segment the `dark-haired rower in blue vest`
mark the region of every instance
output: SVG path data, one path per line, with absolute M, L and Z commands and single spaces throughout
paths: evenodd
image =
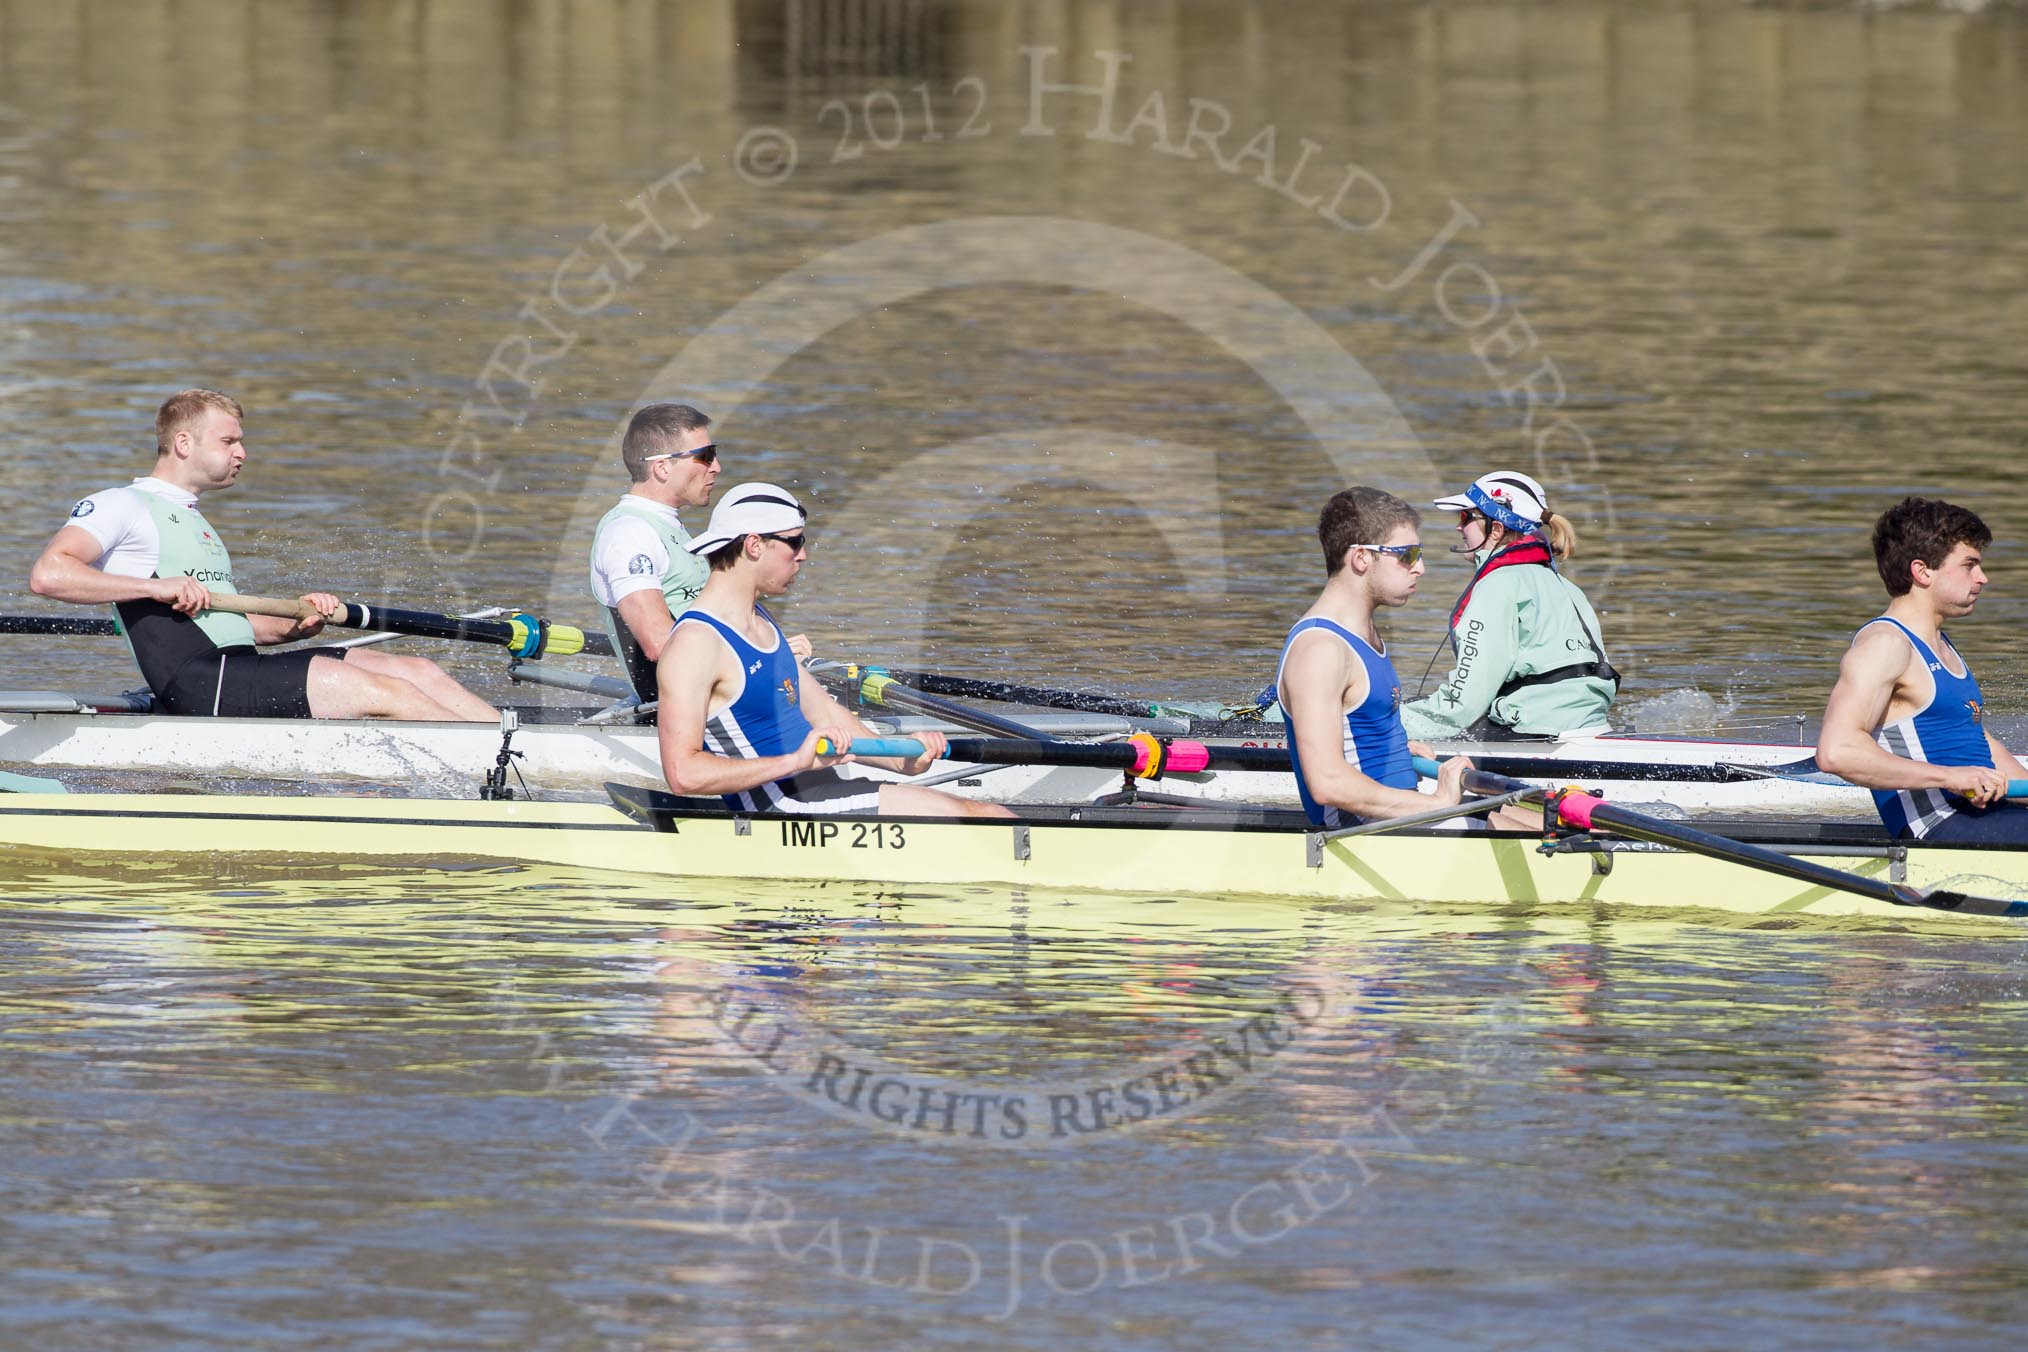
M 1819 767 L 1873 790 L 1876 807 L 1891 835 L 1940 843 L 2028 843 L 2028 808 L 2004 800 L 2009 778 L 2028 778 L 2028 769 L 1985 729 L 1983 697 L 1968 664 L 1941 629 L 1944 622 L 1969 616 L 1986 581 L 1981 559 L 1992 533 L 1974 513 L 1949 503 L 1910 497 L 1881 516 L 1872 535 L 1876 562 L 1891 599 L 1884 615 L 1860 628 L 1841 663 L 1840 676 L 1827 705 L 1817 756 Z
M 1400 816 L 1462 801 L 1461 779 L 1471 762 L 1458 756 L 1445 763 L 1431 794 L 1420 793 L 1410 756 L 1430 754 L 1428 747 L 1408 742 L 1399 714 L 1400 685 L 1373 622 L 1376 608 L 1405 605 L 1423 572 L 1416 511 L 1405 502 L 1376 488 L 1356 487 L 1335 495 L 1322 511 L 1318 527 L 1328 578 L 1317 600 L 1289 633 L 1278 672 L 1277 691 L 1290 731 L 1290 745 L 1300 796 L 1312 822 L 1328 828 Z M 1540 820 L 1517 813 L 1498 824 L 1534 826 Z
M 665 776 L 676 793 L 720 796 L 736 811 L 950 817 L 1011 817 L 1008 809 L 869 774 L 868 766 L 912 776 L 924 772 L 947 747 L 941 733 L 918 733 L 925 753 L 915 760 L 867 759 L 819 751 L 820 742 L 843 748 L 870 731 L 797 663 L 785 635 L 758 602 L 786 593 L 806 558 L 804 510 L 792 494 L 774 484 L 744 484 L 722 498 L 705 531 L 685 546 L 709 564 L 708 578 L 694 604 L 679 618 L 657 664 L 659 750 Z

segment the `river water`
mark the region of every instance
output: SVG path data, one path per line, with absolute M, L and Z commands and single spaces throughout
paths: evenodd
M 1228 900 L 1110 899 L 981 890 L 951 897 L 632 885 L 614 875 L 500 868 L 422 875 L 353 868 L 167 867 L 112 878 L 65 861 L 18 860 L 5 909 L 7 1343 L 25 1347 L 898 1347 L 948 1340 L 1004 1347 L 1999 1346 L 2019 1314 L 2022 972 L 2014 943 L 1874 926 L 1743 931 L 1679 919 L 1338 909 Z
M 185 384 L 223 387 L 246 402 L 252 456 L 238 488 L 207 503 L 248 591 L 329 590 L 416 605 L 515 604 L 581 623 L 590 528 L 621 489 L 616 435 L 641 401 L 685 398 L 714 415 L 729 479 L 774 478 L 812 503 L 812 560 L 789 611 L 825 655 L 1214 700 L 1256 689 L 1319 580 L 1310 523 L 1336 487 L 1373 481 L 1420 500 L 1502 464 L 1538 474 L 1588 545 L 1571 570 L 1600 606 L 1629 716 L 1694 728 L 1818 712 L 1846 634 L 1880 605 L 1867 528 L 1902 493 L 1956 497 L 1994 526 L 1993 587 L 1957 634 L 1998 714 L 2024 703 L 2006 639 L 2028 615 L 2016 574 L 2028 276 L 2028 29 L 2017 13 L 1677 4 L 914 3 L 909 0 L 375 0 L 309 5 L 0 0 L 0 483 L 0 551 L 20 576 L 76 497 L 147 471 L 152 408 Z M 1761 929 L 1564 914 L 1421 916 L 1234 902 L 657 889 L 599 875 L 12 859 L 4 866 L 0 1344 L 41 1347 L 1394 1346 L 1996 1345 L 2023 1313 L 2005 1247 L 2023 1225 L 2019 945 L 1898 927 Z M 1056 1104 L 1169 1072 L 1246 1025 L 1287 1035 L 1273 1056 L 1134 1130 L 1049 1130 Z M 931 1139 L 843 1101 L 858 1069 L 976 1114 L 1021 1097 L 1029 1125 L 1010 1140 Z M 8 685 L 102 693 L 139 683 L 122 656 L 83 639 L 11 643 Z M 1391 631 L 1412 684 L 1464 571 L 1442 554 Z M 497 666 L 422 645 L 500 697 Z

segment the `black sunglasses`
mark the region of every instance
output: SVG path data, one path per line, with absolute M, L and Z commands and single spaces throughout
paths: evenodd
M 800 532 L 793 535 L 764 535 L 760 538 L 781 542 L 790 547 L 792 554 L 802 551 L 805 547 L 806 533 Z
M 709 466 L 717 461 L 717 446 L 713 443 L 692 450 L 660 454 L 644 457 L 641 463 L 650 463 L 660 460 L 670 460 L 684 458 L 696 458 L 701 465 Z

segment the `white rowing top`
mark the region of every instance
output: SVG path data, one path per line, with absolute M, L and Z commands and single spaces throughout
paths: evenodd
M 65 524 L 83 529 L 99 543 L 102 551 L 95 565 L 108 574 L 125 577 L 147 578 L 155 576 L 160 561 L 161 541 L 158 525 L 141 493 L 153 495 L 176 507 L 197 512 L 197 499 L 184 489 L 149 475 L 124 486 L 96 492 L 76 503 Z
M 663 533 L 647 517 L 663 516 L 687 539 L 675 509 L 637 497 L 637 501 L 629 503 L 630 512 L 610 514 L 602 524 L 594 542 L 591 559 L 591 581 L 594 598 L 601 606 L 616 607 L 625 596 L 644 590 L 662 591 L 665 576 L 670 572 L 671 555 Z

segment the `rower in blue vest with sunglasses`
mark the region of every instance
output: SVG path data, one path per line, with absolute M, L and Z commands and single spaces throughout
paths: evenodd
M 689 404 L 657 403 L 635 412 L 622 439 L 622 460 L 631 480 L 630 489 L 598 523 L 591 555 L 589 586 L 640 702 L 657 699 L 657 663 L 679 617 L 700 595 L 710 572 L 703 560 L 687 550 L 692 537 L 679 518 L 679 508 L 705 506 L 722 469 L 709 430 L 711 419 Z M 798 659 L 811 653 L 808 639 L 797 634 L 788 641 Z
M 1461 493 L 1436 500 L 1436 507 L 1456 512 L 1462 552 L 1472 553 L 1477 567 L 1450 615 L 1450 640 L 1456 663 L 1434 693 L 1403 705 L 1400 716 L 1409 736 L 1430 740 L 1549 737 L 1584 729 L 1604 730 L 1620 679 L 1605 655 L 1596 614 L 1581 589 L 1561 574 L 1557 564 L 1577 553 L 1577 531 L 1567 519 L 1549 510 L 1541 483 L 1521 472 L 1500 470 L 1480 477 Z
M 1444 766 L 1431 796 L 1420 792 L 1412 756 L 1431 754 L 1429 747 L 1410 743 L 1399 718 L 1401 687 L 1375 622 L 1375 611 L 1407 604 L 1423 571 L 1417 512 L 1408 503 L 1378 488 L 1360 486 L 1338 492 L 1323 508 L 1317 528 L 1328 578 L 1316 601 L 1288 633 L 1272 691 L 1284 710 L 1296 785 L 1311 822 L 1332 829 L 1461 803 L 1461 779 L 1470 762 L 1455 757 Z

